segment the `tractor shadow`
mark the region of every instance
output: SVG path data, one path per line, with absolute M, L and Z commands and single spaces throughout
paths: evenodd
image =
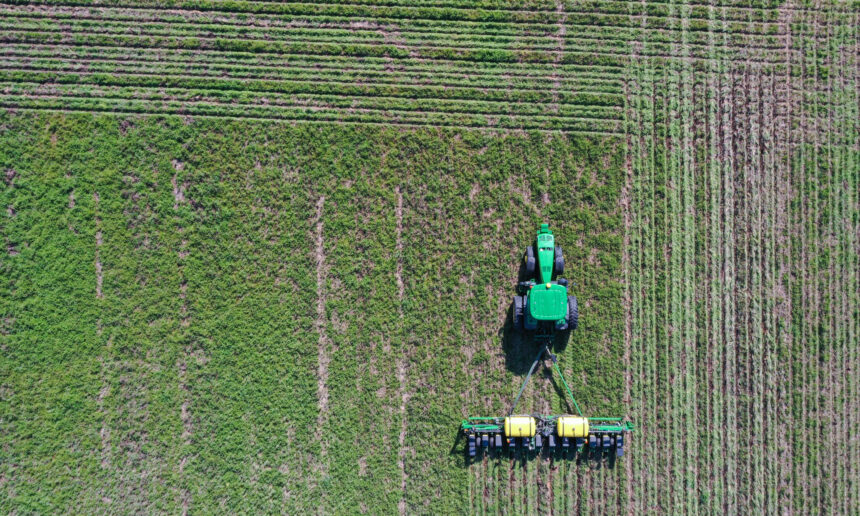
M 526 375 L 540 349 L 540 345 L 536 342 L 531 332 L 520 331 L 515 329 L 512 322 L 512 305 L 508 305 L 505 321 L 500 331 L 503 352 L 505 356 L 505 365 L 507 370 L 517 375 Z M 570 331 L 556 332 L 549 351 L 556 354 L 561 353 L 566 349 L 570 339 Z
M 519 375 L 527 374 L 539 350 L 539 346 L 530 332 L 516 330 L 513 326 L 513 297 L 518 292 L 513 292 L 509 296 L 505 319 L 499 332 L 502 340 L 502 348 L 505 355 L 505 367 L 514 374 Z M 570 339 L 570 331 L 562 331 L 555 334 L 550 350 L 554 353 L 561 353 L 566 349 Z M 526 279 L 525 263 L 521 259 L 517 276 L 518 282 Z
M 530 332 L 522 332 L 514 328 L 512 322 L 512 306 L 508 306 L 505 322 L 501 330 L 502 347 L 505 357 L 505 365 L 508 371 L 525 379 L 540 350 L 540 345 Z M 574 413 L 574 408 L 558 378 L 553 374 L 552 365 L 548 357 L 544 356 L 542 362 L 535 368 L 533 380 L 551 381 L 556 395 L 566 403 L 568 413 Z M 549 350 L 552 353 L 560 353 L 566 349 L 570 336 L 570 332 L 556 332 L 554 340 Z

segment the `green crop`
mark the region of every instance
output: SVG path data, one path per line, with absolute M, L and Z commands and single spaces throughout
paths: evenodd
M 258 122 L 202 120 L 187 124 L 175 118 L 124 119 L 86 115 L 5 116 L 3 167 L 12 171 L 2 202 L 15 211 L 4 223 L 3 236 L 18 253 L 3 260 L 7 285 L 3 308 L 11 322 L 3 359 L 6 415 L 16 415 L 6 429 L 14 495 L 6 499 L 6 509 L 51 511 L 74 501 L 81 511 L 142 507 L 173 513 L 187 501 L 199 510 L 274 511 L 280 507 L 348 512 L 364 503 L 369 513 L 391 512 L 400 502 L 397 442 L 403 418 L 406 431 L 407 505 L 448 512 L 466 504 L 468 475 L 459 452 L 450 454 L 461 412 L 501 409 L 518 379 L 504 368 L 506 313 L 522 242 L 533 236 L 535 220 L 549 220 L 557 229 L 580 299 L 591 307 L 585 328 L 562 356 L 580 399 L 598 412 L 619 410 L 618 400 L 604 402 L 603 393 L 617 390 L 619 380 L 619 235 L 620 142 L 583 137 L 499 136 L 462 132 L 303 125 L 295 127 Z M 329 359 L 326 416 L 319 421 L 317 357 L 321 345 Z M 83 483 L 53 473 L 55 460 L 73 465 Z M 317 221 L 321 221 L 324 263 L 315 262 Z M 523 176 L 541 155 L 547 177 Z M 398 267 L 405 296 L 390 296 Z M 582 373 L 597 369 L 615 373 L 582 382 Z M 462 365 L 467 349 L 477 349 L 484 358 Z M 406 375 L 401 385 L 396 375 L 396 361 L 405 359 Z M 458 263 L 474 265 L 471 276 L 463 278 Z M 389 484 L 386 496 L 360 496 Z M 604 341 L 612 345 L 600 354 L 589 353 Z M 584 170 L 602 168 L 597 182 Z M 394 215 L 400 191 L 403 217 Z M 453 301 L 472 299 L 467 311 Z M 400 391 L 410 396 L 402 413 Z M 323 295 L 323 320 L 316 309 Z M 314 282 L 320 270 L 322 290 Z
M 373 514 L 858 513 L 858 320 L 858 186 L 857 5 L 851 2 L 543 0 L 328 0 L 313 3 L 218 0 L 12 0 L 0 10 L 0 513 L 296 513 Z M 558 361 L 586 415 L 626 414 L 639 425 L 615 468 L 561 461 L 484 458 L 468 467 L 455 428 L 466 415 L 504 413 L 534 355 L 530 343 L 511 336 L 507 320 L 521 255 L 538 222 L 548 222 L 563 246 L 582 321 Z M 539 372 L 521 402 L 525 411 L 568 413 L 561 389 Z

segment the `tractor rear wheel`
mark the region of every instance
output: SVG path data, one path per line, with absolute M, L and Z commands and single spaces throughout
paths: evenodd
M 554 272 L 556 277 L 561 276 L 564 272 L 564 264 L 565 264 L 562 250 L 562 246 L 555 246 L 554 257 Z
M 578 304 L 576 296 L 568 296 L 568 326 L 570 330 L 575 330 L 578 326 Z
M 522 331 L 524 327 L 524 300 L 523 296 L 514 296 L 513 300 L 512 311 L 512 320 L 514 329 L 518 331 Z
M 536 266 L 536 260 L 534 246 L 530 245 L 526 249 L 525 255 L 524 256 L 526 280 L 528 280 L 534 277 Z

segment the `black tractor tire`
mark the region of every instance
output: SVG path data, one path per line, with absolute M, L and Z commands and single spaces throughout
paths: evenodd
M 568 296 L 568 326 L 569 330 L 576 330 L 578 326 L 578 304 L 576 296 Z
M 522 331 L 524 327 L 524 305 L 525 305 L 523 296 L 514 296 L 513 300 L 512 309 L 512 318 L 513 328 L 518 331 Z
M 564 267 L 565 263 L 561 246 L 555 246 L 554 255 L 554 273 L 556 277 L 561 276 L 564 272 Z
M 525 279 L 528 280 L 534 277 L 536 268 L 536 259 L 534 247 L 530 245 L 526 249 L 524 257 L 525 267 Z

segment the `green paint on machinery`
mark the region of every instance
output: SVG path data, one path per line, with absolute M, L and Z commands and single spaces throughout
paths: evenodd
M 548 453 L 560 452 L 563 456 L 600 460 L 606 457 L 613 462 L 623 456 L 625 434 L 635 430 L 635 424 L 619 417 L 584 417 L 558 365 L 556 355 L 550 353 L 549 348 L 557 332 L 568 332 L 577 328 L 579 315 L 576 297 L 568 294 L 569 281 L 560 277 L 564 270 L 564 260 L 561 247 L 555 245 L 554 236 L 546 223 L 540 225 L 534 243 L 525 250 L 523 267 L 524 275 L 518 285 L 518 295 L 514 297 L 512 309 L 513 328 L 520 332 L 529 332 L 540 348 L 507 416 L 470 417 L 462 421 L 460 430 L 466 437 L 469 460 L 477 456 L 479 450 L 502 452 L 506 450 L 513 456 L 518 449 L 528 453 L 543 449 Z M 578 415 L 514 415 L 519 400 L 530 378 L 538 365 L 549 357 L 555 372 L 563 385 Z
M 555 245 L 554 235 L 545 222 L 540 226 L 534 242 L 526 248 L 523 267 L 524 273 L 517 287 L 518 293 L 514 298 L 512 310 L 513 328 L 519 331 L 536 331 L 540 333 L 551 333 L 556 330 L 561 331 L 575 330 L 578 325 L 578 305 L 576 297 L 568 294 L 569 281 L 560 277 L 564 271 L 564 259 L 561 247 Z

